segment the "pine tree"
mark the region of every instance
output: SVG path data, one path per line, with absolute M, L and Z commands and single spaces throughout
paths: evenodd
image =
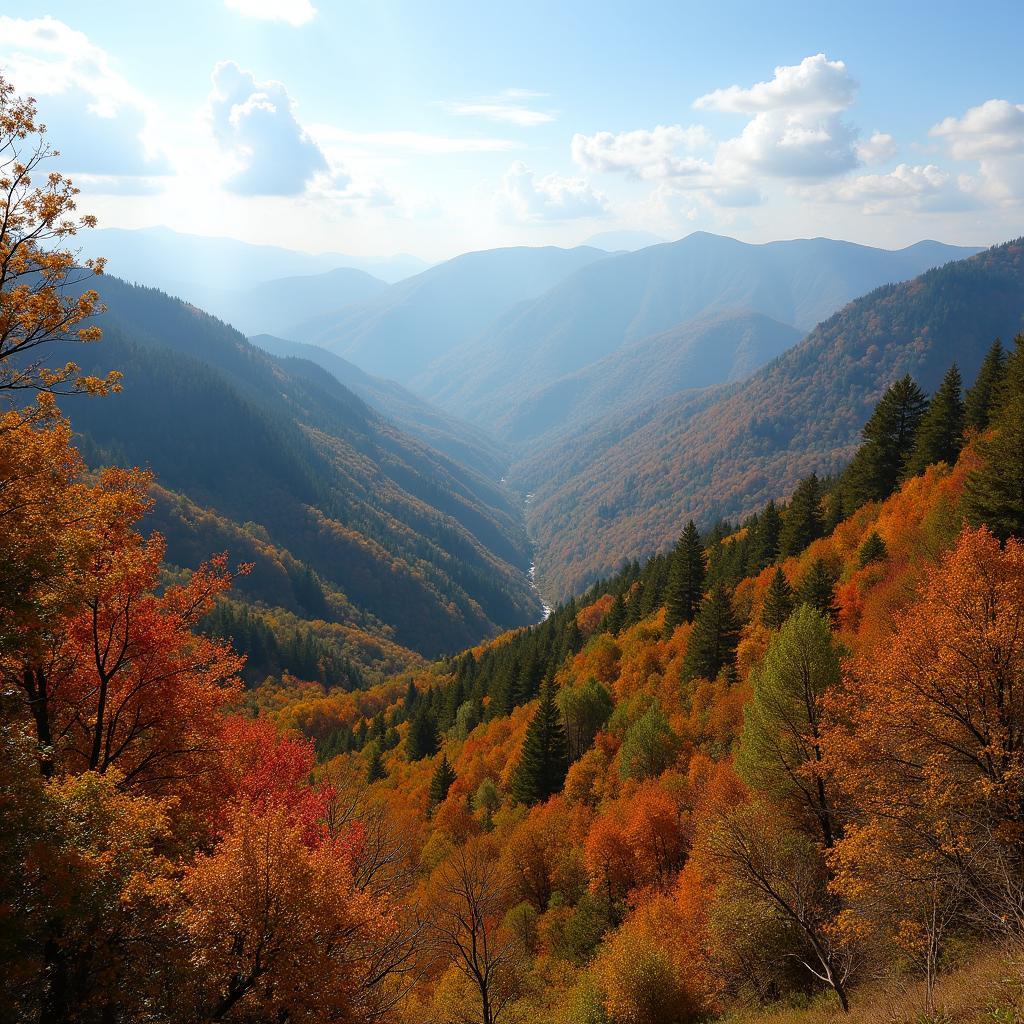
M 835 572 L 825 559 L 819 558 L 814 561 L 801 581 L 797 591 L 797 604 L 805 604 L 834 622 L 838 619 L 839 609 L 835 600 L 835 588 L 837 577 Z
M 785 516 L 780 538 L 780 556 L 787 557 L 798 554 L 812 542 L 823 535 L 823 523 L 820 481 L 815 473 L 799 482 L 794 492 Z
M 456 781 L 457 775 L 444 752 L 436 767 L 431 780 L 428 793 L 428 817 L 432 815 L 433 811 L 445 800 L 452 785 Z
M 676 626 L 684 622 L 692 622 L 701 601 L 706 571 L 703 548 L 695 523 L 690 519 L 672 555 L 666 590 L 666 612 L 664 630 L 666 638 L 671 635 Z
M 569 765 L 567 736 L 554 697 L 554 688 L 551 681 L 547 680 L 542 691 L 540 703 L 528 727 L 520 757 L 511 780 L 511 793 L 517 801 L 529 805 L 545 800 L 561 790 Z
M 968 476 L 966 483 L 965 506 L 968 518 L 974 525 L 987 525 L 1000 540 L 1024 536 L 1024 395 L 1017 395 L 1004 403 L 995 423 L 996 433 L 978 444 L 978 451 L 983 463 Z
M 905 470 L 905 478 L 920 474 L 930 465 L 943 461 L 952 467 L 963 445 L 964 416 L 964 406 L 961 393 L 962 380 L 958 367 L 954 362 L 932 400 L 915 436 L 913 450 Z
M 380 744 L 375 741 L 368 745 L 365 752 L 367 757 L 367 766 L 366 779 L 367 783 L 372 783 L 386 777 L 386 772 L 383 765 L 382 756 L 382 752 Z
M 989 350 L 979 370 L 974 384 L 966 393 L 964 412 L 965 426 L 980 432 L 988 427 L 1005 375 L 1005 364 L 1006 356 L 1001 341 L 997 338 Z
M 758 570 L 773 563 L 779 557 L 783 519 L 774 500 L 770 500 L 763 510 L 757 525 L 754 555 L 755 564 L 754 569 Z
M 626 623 L 627 611 L 622 592 L 621 591 L 616 594 L 611 607 L 602 625 L 603 630 L 613 635 L 617 635 Z
M 794 608 L 794 598 L 792 589 L 784 573 L 781 568 L 777 568 L 773 576 L 765 597 L 761 615 L 762 625 L 771 630 L 778 630 L 788 619 Z
M 732 674 L 734 670 L 734 657 L 739 638 L 739 624 L 733 610 L 730 593 L 721 585 L 717 585 L 705 598 L 695 619 L 683 664 L 683 674 L 686 679 L 700 677 L 714 680 L 724 668 Z
M 888 556 L 887 546 L 877 531 L 872 531 L 865 539 L 858 552 L 858 567 L 863 568 L 872 563 L 885 560 Z
M 406 755 L 410 762 L 417 761 L 425 757 L 433 756 L 437 752 L 439 744 L 435 719 L 429 708 L 425 706 L 421 703 L 410 723 L 409 731 L 406 738 Z
M 908 374 L 889 387 L 862 430 L 863 441 L 844 477 L 844 485 L 848 493 L 851 507 L 858 507 L 868 501 L 881 500 L 893 493 L 903 476 L 912 454 L 914 438 L 927 409 L 928 403 L 921 389 Z

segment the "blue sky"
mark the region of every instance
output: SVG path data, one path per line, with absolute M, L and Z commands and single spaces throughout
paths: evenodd
M 502 244 L 576 244 L 599 230 L 640 229 L 670 238 L 703 228 L 754 241 L 823 234 L 894 247 L 927 237 L 983 245 L 1024 233 L 1024 80 L 1018 71 L 1024 19 L 1019 3 L 775 3 L 404 3 L 313 0 L 219 0 L 86 4 L 51 1 L 19 4 L 17 16 L 0 14 L 0 66 L 19 88 L 33 93 L 88 207 L 107 226 L 167 225 L 186 231 L 373 257 L 409 250 L 429 260 Z

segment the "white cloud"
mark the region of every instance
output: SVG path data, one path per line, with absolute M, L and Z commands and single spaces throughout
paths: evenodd
M 563 177 L 551 173 L 540 178 L 521 161 L 515 161 L 506 172 L 498 197 L 500 206 L 520 221 L 529 222 L 555 221 L 604 215 L 608 209 L 608 198 L 592 188 L 584 179 Z
M 822 113 L 844 111 L 852 102 L 858 85 L 849 74 L 843 61 L 829 61 L 823 53 L 804 58 L 799 65 L 776 67 L 772 81 L 758 83 L 748 88 L 735 85 L 714 91 L 698 98 L 694 103 L 694 108 L 743 113 L 754 113 L 784 110 L 791 111 L 800 110 Z
M 154 143 L 156 133 L 151 124 L 151 110 L 143 95 L 118 73 L 109 55 L 82 33 L 49 16 L 26 20 L 0 15 L 0 65 L 17 90 L 37 97 L 41 122 L 46 124 L 54 146 L 61 151 L 59 166 L 67 172 L 112 176 L 160 175 L 170 170 L 167 160 Z
M 235 158 L 237 167 L 224 184 L 228 190 L 243 195 L 296 195 L 302 193 L 315 176 L 329 174 L 330 170 L 323 152 L 296 119 L 293 104 L 283 84 L 275 81 L 258 82 L 252 74 L 231 61 L 222 61 L 215 66 L 212 77 L 213 89 L 209 99 L 209 122 L 218 143 Z
M 555 112 L 536 109 L 520 101 L 542 97 L 546 94 L 523 89 L 507 89 L 496 96 L 484 98 L 478 101 L 444 104 L 450 114 L 462 117 L 474 117 L 497 122 L 511 124 L 521 127 L 532 127 L 556 121 Z
M 977 197 L 999 205 L 1016 205 L 1024 200 L 1024 104 L 1014 104 L 1006 100 L 993 99 L 970 109 L 961 117 L 947 117 L 931 129 L 930 134 L 945 141 L 954 160 L 978 160 L 978 179 L 970 184 Z
M 297 28 L 308 23 L 316 16 L 317 10 L 308 0 L 225 0 L 226 7 L 242 15 L 268 21 L 282 21 Z
M 972 207 L 977 204 L 965 189 L 970 184 L 966 179 L 958 178 L 934 164 L 922 165 L 900 164 L 890 173 L 853 176 L 837 182 L 825 184 L 803 190 L 800 194 L 807 198 L 825 202 L 835 202 L 856 205 L 866 214 L 890 213 L 896 211 L 948 212 Z
M 522 144 L 513 140 L 497 138 L 454 137 L 407 130 L 360 132 L 345 130 L 331 125 L 311 124 L 308 128 L 309 133 L 322 147 L 335 146 L 364 153 L 382 150 L 393 150 L 419 155 L 441 155 L 492 152 L 505 152 L 522 148 Z
M 889 133 L 874 132 L 867 141 L 858 143 L 856 147 L 856 153 L 861 162 L 868 165 L 884 163 L 892 158 L 897 153 L 897 147 L 894 137 Z
M 699 125 L 687 126 L 671 125 L 614 134 L 606 131 L 589 136 L 578 133 L 573 136 L 571 146 L 572 159 L 582 168 L 590 172 L 624 172 L 632 176 L 649 179 L 705 174 L 711 169 L 705 161 L 690 157 L 680 157 L 679 149 L 693 150 L 706 145 L 710 141 L 706 129 Z

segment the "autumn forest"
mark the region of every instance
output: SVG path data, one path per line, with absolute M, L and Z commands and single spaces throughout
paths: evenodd
M 593 248 L 501 251 L 479 266 L 466 256 L 392 284 L 352 280 L 352 304 L 314 310 L 312 277 L 302 316 L 284 317 L 267 336 L 241 334 L 231 318 L 88 254 L 99 231 L 78 187 L 61 169 L 43 106 L 0 79 L 0 1020 L 14 1024 L 699 1024 L 703 1022 L 1001 1024 L 1024 1020 L 1024 240 L 966 251 L 813 250 L 743 251 L 711 236 L 659 246 L 643 295 L 722 259 L 721 293 L 765 271 L 793 301 L 767 312 L 707 302 L 599 352 L 609 328 L 578 305 L 648 271 L 637 253 L 610 256 Z M 433 369 L 397 374 L 358 361 L 418 332 L 452 344 Z M 450 376 L 497 309 L 488 357 Z M 546 387 L 517 405 L 519 362 Z M 643 378 L 647 404 L 622 392 L 631 365 Z

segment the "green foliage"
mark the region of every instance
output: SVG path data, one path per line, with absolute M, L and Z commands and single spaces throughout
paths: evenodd
M 481 816 L 485 831 L 490 831 L 493 827 L 493 814 L 501 807 L 501 799 L 499 791 L 493 780 L 489 778 L 485 778 L 478 787 L 472 798 L 471 803 L 473 811 Z
M 684 622 L 692 622 L 702 599 L 706 570 L 703 546 L 695 524 L 692 519 L 687 524 L 672 554 L 665 597 L 666 612 L 665 621 L 665 635 L 670 636 L 675 627 Z
M 442 803 L 447 796 L 450 789 L 458 777 L 444 752 L 436 767 L 431 780 L 428 793 L 428 817 L 432 814 L 434 809 Z
M 561 790 L 569 766 L 568 742 L 554 697 L 553 685 L 547 681 L 542 691 L 540 703 L 528 727 L 519 760 L 511 780 L 511 792 L 516 800 L 527 805 L 545 800 Z
M 412 718 L 406 740 L 405 748 L 407 757 L 410 762 L 416 761 L 435 755 L 439 748 L 439 742 L 435 718 L 433 714 L 429 708 L 421 704 Z
M 714 679 L 724 670 L 731 674 L 734 670 L 734 660 L 739 638 L 740 625 L 733 609 L 730 595 L 723 586 L 718 585 L 706 597 L 694 622 L 683 664 L 683 674 L 686 679 L 698 677 Z
M 607 688 L 591 677 L 581 683 L 570 683 L 562 686 L 557 694 L 556 703 L 561 713 L 567 737 L 570 761 L 575 761 L 590 747 L 598 731 L 608 720 L 614 707 L 611 695 Z
M 822 495 L 820 482 L 816 474 L 812 474 L 799 482 L 793 494 L 784 519 L 779 541 L 779 553 L 783 558 L 797 554 L 806 548 L 810 543 L 823 535 Z
M 884 541 L 875 529 L 870 534 L 866 537 L 858 552 L 858 566 L 863 568 L 873 563 L 885 560 L 889 555 Z
M 366 781 L 371 784 L 386 777 L 387 773 L 383 765 L 381 743 L 373 741 L 366 746 L 364 752 L 367 762 Z
M 909 477 L 921 473 L 930 465 L 940 462 L 953 465 L 963 445 L 964 415 L 964 406 L 961 394 L 962 380 L 958 366 L 954 363 L 950 368 L 938 390 L 931 401 L 916 433 L 912 452 L 905 468 L 904 476 Z
M 1018 395 L 1007 401 L 1002 408 L 995 423 L 996 433 L 978 444 L 978 451 L 983 464 L 970 474 L 966 483 L 965 510 L 970 521 L 976 525 L 986 524 L 999 539 L 1024 536 L 1024 395 Z
M 679 739 L 671 728 L 666 718 L 655 702 L 646 711 L 628 727 L 622 742 L 620 753 L 620 773 L 625 777 L 639 780 L 657 777 L 670 766 L 679 750 Z
M 928 406 L 927 398 L 908 373 L 889 387 L 862 430 L 863 443 L 843 478 L 843 485 L 852 507 L 888 497 L 906 474 L 912 458 L 914 441 Z
M 800 583 L 796 594 L 797 603 L 808 606 L 827 618 L 831 622 L 836 622 L 839 610 L 835 600 L 835 588 L 838 577 L 835 568 L 821 557 L 813 561 Z
M 979 369 L 974 385 L 967 391 L 964 410 L 965 427 L 981 432 L 988 427 L 1005 377 L 1006 354 L 998 337 L 993 343 Z
M 792 589 L 784 573 L 781 568 L 776 568 L 769 586 L 766 592 L 761 617 L 762 624 L 769 630 L 779 630 L 792 613 L 794 606 L 794 597 Z
M 826 691 L 839 685 L 841 680 L 840 653 L 825 616 L 805 604 L 800 606 L 772 639 L 762 664 L 752 673 L 753 697 L 745 708 L 743 729 L 735 766 L 749 787 L 764 793 L 783 806 L 793 803 L 823 830 L 830 845 L 834 831 L 832 810 L 827 803 L 824 787 L 803 766 L 821 760 L 822 752 L 818 739 L 821 721 L 821 700 Z

